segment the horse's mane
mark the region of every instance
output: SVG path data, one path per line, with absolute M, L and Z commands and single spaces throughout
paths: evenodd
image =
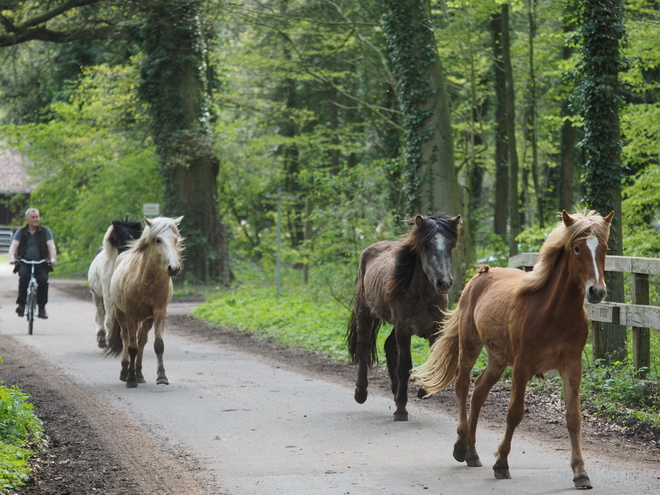
M 414 224 L 408 235 L 394 251 L 394 269 L 387 283 L 386 296 L 389 301 L 395 300 L 410 284 L 412 280 L 419 252 L 423 250 L 428 243 L 438 232 L 451 241 L 453 248 L 456 244 L 458 239 L 458 220 L 444 213 L 440 212 L 433 216 L 426 217 L 420 216 L 423 221 L 420 226 L 414 219 L 405 220 Z
M 572 245 L 577 239 L 594 235 L 607 242 L 610 227 L 603 217 L 594 211 L 578 212 L 570 216 L 576 221 L 567 228 L 562 220 L 554 228 L 541 248 L 538 261 L 531 271 L 522 278 L 518 288 L 518 292 L 533 292 L 543 287 L 550 278 L 562 253 L 570 251 Z
M 142 227 L 140 222 L 134 220 L 130 220 L 128 214 L 125 219 L 116 220 L 112 222 L 112 239 L 111 241 L 119 251 L 120 253 L 127 249 L 130 242 L 140 237 L 142 232 Z

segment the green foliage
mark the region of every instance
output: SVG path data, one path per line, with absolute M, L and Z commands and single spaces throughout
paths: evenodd
M 33 448 L 40 448 L 43 443 L 43 432 L 41 420 L 35 416 L 32 410 L 33 406 L 27 402 L 28 396 L 16 387 L 6 387 L 0 383 L 0 493 L 6 493 L 11 490 L 16 490 L 28 481 L 31 470 L 28 463 L 29 457 L 33 452 Z
M 29 172 L 39 185 L 32 194 L 30 205 L 41 210 L 43 224 L 51 228 L 59 251 L 58 273 L 84 273 L 112 220 L 129 215 L 136 220 L 142 217 L 142 203 L 162 202 L 162 187 L 153 148 L 145 134 L 145 112 L 136 97 L 134 90 L 137 83 L 137 73 L 129 66 L 100 66 L 86 69 L 83 76 L 73 88 L 68 102 L 53 103 L 49 108 L 54 118 L 48 123 L 19 126 L 6 125 L 0 131 L 19 149 L 24 150 L 30 159 Z

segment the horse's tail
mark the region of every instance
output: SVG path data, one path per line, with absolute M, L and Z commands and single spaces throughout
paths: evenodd
M 421 388 L 427 392 L 427 396 L 432 395 L 446 388 L 453 383 L 457 373 L 459 352 L 459 332 L 460 314 L 459 309 L 447 312 L 448 318 L 443 326 L 443 335 L 435 341 L 431 348 L 429 357 L 426 362 L 415 369 L 412 375 Z
M 105 348 L 103 351 L 104 356 L 118 356 L 122 353 L 123 349 L 123 345 L 121 337 L 121 329 L 117 319 L 113 317 L 111 320 L 112 321 L 106 340 L 107 343 Z M 112 307 L 111 311 L 114 309 Z
M 346 340 L 349 354 L 353 363 L 359 363 L 358 346 L 358 341 L 359 337 L 358 324 L 360 319 L 367 320 L 360 315 L 365 311 L 368 311 L 364 299 L 364 287 L 363 282 L 364 278 L 365 264 L 361 259 L 355 294 L 352 303 L 351 314 L 347 326 Z M 371 320 L 371 327 L 369 330 L 369 353 L 367 365 L 370 367 L 377 363 L 377 337 L 379 329 L 381 325 L 381 320 L 377 318 L 370 319 Z

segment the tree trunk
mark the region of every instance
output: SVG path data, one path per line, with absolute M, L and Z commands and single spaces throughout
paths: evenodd
M 509 256 L 518 255 L 517 237 L 521 231 L 521 222 L 519 209 L 518 180 L 519 168 L 515 127 L 515 97 L 513 71 L 510 48 L 509 5 L 505 2 L 502 6 L 502 51 L 506 85 L 506 106 L 507 138 L 509 165 L 509 205 L 510 221 L 509 244 Z
M 507 241 L 507 230 L 509 215 L 508 193 L 509 189 L 509 163 L 507 141 L 506 100 L 506 78 L 504 68 L 502 50 L 502 15 L 500 10 L 492 16 L 491 23 L 491 30 L 493 39 L 494 79 L 496 105 L 495 112 L 495 193 L 494 216 L 494 231 L 503 241 Z
M 535 50 L 534 42 L 536 35 L 536 21 L 535 16 L 536 0 L 528 0 L 529 48 L 528 46 L 529 68 L 529 73 L 526 112 L 526 137 L 532 151 L 531 170 L 534 187 L 534 196 L 537 209 L 537 215 L 539 227 L 544 229 L 545 217 L 543 195 L 543 183 L 540 176 L 538 154 L 537 129 L 537 103 L 535 69 L 535 60 L 534 62 Z M 528 222 L 533 221 L 529 217 Z
M 147 12 L 147 20 L 143 27 L 143 47 L 146 57 L 141 72 L 142 79 L 141 94 L 150 105 L 153 133 L 165 186 L 164 214 L 171 216 L 183 215 L 182 232 L 186 238 L 186 262 L 185 275 L 197 280 L 218 282 L 227 286 L 230 280 L 227 234 L 219 213 L 217 191 L 217 178 L 219 163 L 212 151 L 208 114 L 205 104 L 205 86 L 202 72 L 204 43 L 199 25 L 200 3 L 194 0 L 186 1 L 165 0 L 157 3 L 150 3 Z
M 582 43 L 582 59 L 581 108 L 584 119 L 584 146 L 587 157 L 584 182 L 587 206 L 604 215 L 616 210 L 608 243 L 610 254 L 623 255 L 621 209 L 621 183 L 622 175 L 619 109 L 621 87 L 618 76 L 621 65 L 619 54 L 619 41 L 624 35 L 624 0 L 585 0 L 582 5 L 581 27 Z M 626 356 L 626 330 L 624 326 L 603 324 L 598 340 L 602 345 L 599 357 L 612 360 L 624 360 Z M 607 273 L 608 300 L 622 302 L 624 294 L 623 273 Z

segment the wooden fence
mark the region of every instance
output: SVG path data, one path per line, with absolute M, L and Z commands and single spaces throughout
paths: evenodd
M 591 322 L 602 322 L 618 324 L 632 327 L 633 343 L 633 357 L 635 369 L 650 368 L 651 361 L 650 354 L 650 329 L 660 330 L 660 307 L 649 305 L 649 275 L 660 275 L 660 259 L 635 257 L 615 256 L 606 256 L 605 270 L 611 272 L 632 273 L 632 303 L 604 302 L 593 304 L 584 301 Z M 523 253 L 509 258 L 509 266 L 525 269 L 532 268 L 538 259 L 538 253 Z M 594 353 L 599 347 L 599 332 L 592 331 Z

